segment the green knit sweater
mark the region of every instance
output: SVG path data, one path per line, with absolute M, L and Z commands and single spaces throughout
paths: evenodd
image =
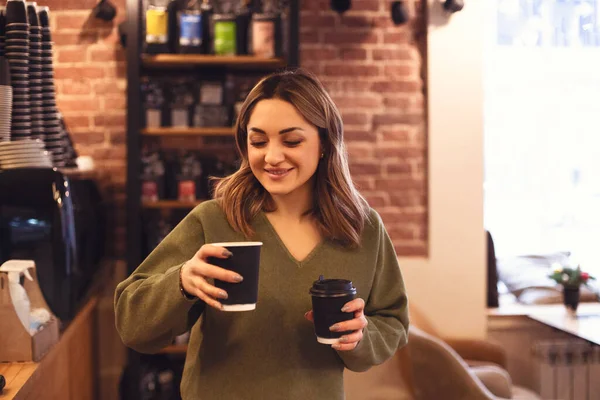
M 204 243 L 248 240 L 232 229 L 218 204 L 213 200 L 198 206 L 179 224 L 129 277 L 118 285 L 115 295 L 116 325 L 124 344 L 142 353 L 153 353 L 170 344 L 175 337 L 191 329 L 191 333 L 181 386 L 182 399 L 221 400 L 271 400 L 344 399 L 343 370 L 363 371 L 388 359 L 400 347 L 406 344 L 408 327 L 407 298 L 395 251 L 378 214 L 372 209 L 362 237 L 360 249 L 348 250 L 330 241 L 323 241 L 301 263 L 293 258 L 263 213 L 256 216 L 252 224 L 257 234 L 251 239 L 262 241 L 258 302 L 256 310 L 245 312 L 224 312 L 208 307 L 202 302 L 184 299 L 179 288 L 179 269 Z M 337 351 L 316 341 L 312 323 L 304 319 L 305 312 L 311 309 L 310 287 L 320 274 L 328 278 L 343 278 L 352 280 L 359 296 L 366 301 L 365 313 L 369 323 L 358 346 L 353 351 Z

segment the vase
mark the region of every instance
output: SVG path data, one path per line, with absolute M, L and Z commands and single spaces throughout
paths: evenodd
M 563 287 L 563 296 L 564 304 L 570 311 L 575 312 L 578 306 L 580 298 L 580 290 L 579 286 L 577 287 Z

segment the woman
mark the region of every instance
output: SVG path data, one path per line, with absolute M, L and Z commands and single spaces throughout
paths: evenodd
M 236 128 L 236 141 L 242 163 L 238 172 L 219 181 L 215 190 L 215 199 L 197 206 L 116 290 L 115 303 L 117 329 L 126 345 L 138 351 L 152 353 L 170 344 L 174 337 L 192 329 L 181 387 L 183 399 L 223 400 L 284 399 L 344 399 L 343 370 L 363 371 L 390 358 L 398 348 L 406 344 L 408 324 L 406 293 L 393 246 L 378 214 L 370 208 L 354 187 L 350 178 L 343 138 L 342 120 L 336 107 L 318 80 L 307 72 L 298 70 L 274 74 L 261 80 L 250 93 L 241 109 Z M 212 279 L 239 283 L 244 277 L 207 263 L 209 257 L 225 258 L 232 255 L 225 249 L 207 243 L 245 240 L 262 241 L 258 305 L 255 311 L 239 313 L 222 312 L 220 300 L 228 295 L 212 285 Z M 359 297 L 345 305 L 343 309 L 356 317 L 329 329 L 348 332 L 339 344 L 330 346 L 317 343 L 312 324 L 311 299 L 307 291 L 319 275 L 353 280 Z

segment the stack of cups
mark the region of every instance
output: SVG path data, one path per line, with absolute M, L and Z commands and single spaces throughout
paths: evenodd
M 44 132 L 42 120 L 42 81 L 41 66 L 42 62 L 41 53 L 41 33 L 38 20 L 37 10 L 37 6 L 35 2 L 27 2 L 27 9 L 29 25 L 29 86 L 31 110 L 31 135 L 32 139 L 37 139 L 44 140 Z
M 10 141 L 11 117 L 13 96 L 12 98 L 12 90 L 9 65 L 5 57 L 0 56 L 0 142 Z
M 27 16 L 26 3 L 22 0 L 8 0 L 5 11 L 6 29 L 5 54 L 10 66 L 11 78 L 11 82 L 13 89 L 13 102 L 12 117 L 11 140 L 20 140 L 29 139 L 31 135 L 31 110 L 29 90 L 29 76 L 28 72 L 29 61 L 29 26 Z
M 4 56 L 5 48 L 5 27 L 6 23 L 5 18 L 5 8 L 4 6 L 0 6 L 0 56 Z
M 42 36 L 41 48 L 42 62 L 41 66 L 42 82 L 42 119 L 44 131 L 44 140 L 47 148 L 51 153 L 52 160 L 55 166 L 60 167 L 65 167 L 65 155 L 64 151 L 65 141 L 64 133 L 60 125 L 56 103 L 53 69 L 53 57 L 52 44 L 49 23 L 49 11 L 48 7 L 38 7 L 38 15 Z

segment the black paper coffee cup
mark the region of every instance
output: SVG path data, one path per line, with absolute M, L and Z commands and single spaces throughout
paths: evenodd
M 340 279 L 326 279 L 321 275 L 318 280 L 314 282 L 309 292 L 312 297 L 313 315 L 315 331 L 318 343 L 329 344 L 334 344 L 339 342 L 339 338 L 348 332 L 333 332 L 328 328 L 337 323 L 353 319 L 354 313 L 341 311 L 344 305 L 355 298 L 356 294 L 356 289 L 350 280 Z
M 224 311 L 250 311 L 256 308 L 258 297 L 260 254 L 262 242 L 224 242 L 220 243 L 213 243 L 211 245 L 224 247 L 234 255 L 226 259 L 211 257 L 206 261 L 211 264 L 238 273 L 243 277 L 243 281 L 239 283 L 231 283 L 215 279 L 215 287 L 225 290 L 228 295 L 228 299 L 220 299 Z

